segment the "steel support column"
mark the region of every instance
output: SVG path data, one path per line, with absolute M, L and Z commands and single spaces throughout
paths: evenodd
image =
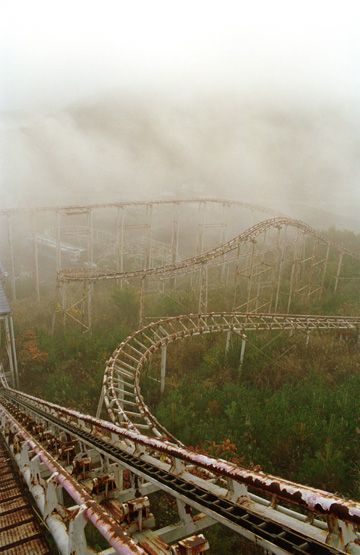
M 11 281 L 12 299 L 15 301 L 17 297 L 16 291 L 15 270 L 15 263 L 14 252 L 13 239 L 12 218 L 10 214 L 9 214 L 7 218 L 8 234 L 8 239 L 10 259 L 11 275 Z
M 35 288 L 37 300 L 39 303 L 40 299 L 40 295 L 39 272 L 39 265 L 38 254 L 37 233 L 37 229 L 36 220 L 34 212 L 33 211 L 31 216 L 32 220 L 32 224 L 33 246 L 34 267 L 35 287 Z
M 166 369 L 167 348 L 167 347 L 166 343 L 161 346 L 161 363 L 160 384 L 160 389 L 161 395 L 163 394 L 165 389 Z
M 244 334 L 243 333 L 242 337 L 240 355 L 239 367 L 239 371 L 240 373 L 243 367 L 245 352 L 247 336 Z
M 337 270 L 335 279 L 334 292 L 337 292 L 340 276 L 343 262 L 343 258 L 344 254 L 342 251 L 339 256 Z

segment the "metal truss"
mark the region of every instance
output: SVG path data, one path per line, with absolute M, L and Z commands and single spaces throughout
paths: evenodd
M 8 391 L 0 407 L 1 431 L 28 488 L 34 498 L 42 518 L 53 538 L 61 555 L 88 555 L 95 553 L 106 555 L 154 554 L 175 555 L 202 553 L 209 547 L 204 535 L 195 534 L 170 546 L 157 534 L 152 531 L 155 525 L 147 496 L 133 497 L 138 491 L 138 484 L 125 491 L 123 485 L 123 469 L 109 457 L 97 451 L 95 445 L 88 441 L 81 441 L 60 423 L 58 427 L 54 422 L 54 417 L 49 420 L 41 418 L 32 411 L 19 410 L 20 403 L 14 404 L 5 398 L 12 395 Z M 209 519 L 201 518 L 192 527 L 185 522 L 173 527 L 173 530 L 162 530 L 160 535 L 169 537 L 171 542 L 187 534 L 190 529 L 195 532 L 203 526 L 209 526 Z M 94 527 L 108 544 L 108 550 L 95 551 L 88 544 L 84 529 L 88 524 Z M 22 530 L 21 542 L 26 546 L 31 538 L 26 536 L 33 530 L 28 528 Z M 15 542 L 15 530 L 10 529 L 6 538 L 10 545 Z M 148 493 L 157 489 L 147 483 L 144 491 Z M 23 553 L 19 550 L 13 553 Z M 0 506 L 3 510 L 1 498 Z
M 134 255 L 134 245 L 126 238 L 126 234 L 131 235 L 135 229 L 142 229 L 144 234 L 143 257 L 143 267 L 148 268 L 155 262 L 159 263 L 159 255 L 163 254 L 163 249 L 153 237 L 153 209 L 170 208 L 174 213 L 171 234 L 171 240 L 166 250 L 170 249 L 172 263 L 177 259 L 179 242 L 179 208 L 185 206 L 198 206 L 204 215 L 205 206 L 221 207 L 223 211 L 223 221 L 219 224 L 211 223 L 211 225 L 220 225 L 223 239 L 226 223 L 225 210 L 236 207 L 263 214 L 272 215 L 279 214 L 276 211 L 254 204 L 226 199 L 206 198 L 189 198 L 187 199 L 154 200 L 81 205 L 57 206 L 0 210 L 0 219 L 4 225 L 4 233 L 7 237 L 8 247 L 6 256 L 9 266 L 12 291 L 12 299 L 16 300 L 16 280 L 18 273 L 18 268 L 22 263 L 15 254 L 15 245 L 19 244 L 20 229 L 27 229 L 27 239 L 32 241 L 33 261 L 33 268 L 32 272 L 37 298 L 40 299 L 41 268 L 39 268 L 39 246 L 45 241 L 49 246 L 49 239 L 44 237 L 44 228 L 41 229 L 41 222 L 45 219 L 55 226 L 53 231 L 52 248 L 55 252 L 56 268 L 58 272 L 62 269 L 66 253 L 78 256 L 80 248 L 71 248 L 71 245 L 65 245 L 63 235 L 69 236 L 69 227 L 64 225 L 66 217 L 85 218 L 85 225 L 71 226 L 76 232 L 76 239 L 84 242 L 86 250 L 86 263 L 91 267 L 94 262 L 94 249 L 99 241 L 104 240 L 107 232 L 94 228 L 94 215 L 105 210 L 108 217 L 115 209 L 116 213 L 115 231 L 110 235 L 115 252 L 116 271 L 124 271 L 125 252 L 130 251 Z M 126 223 L 126 212 L 132 209 L 144 210 L 140 221 L 133 223 Z M 209 225 L 202 219 L 197 232 L 197 248 L 202 248 L 204 232 Z M 103 261 L 99 252 L 100 259 L 106 266 L 109 261 L 108 256 Z M 170 260 L 166 256 L 165 263 Z M 109 251 L 109 244 L 105 249 Z
M 18 370 L 17 359 L 12 311 L 7 298 L 4 287 L 4 283 L 7 276 L 0 263 L 0 375 L 3 374 L 14 387 L 19 387 Z M 6 352 L 7 365 L 2 357 Z
M 93 227 L 90 234 L 88 225 L 67 225 L 62 227 L 61 234 L 68 243 L 60 243 L 59 248 L 64 252 L 67 248 L 72 250 L 79 260 L 82 253 L 88 252 L 90 241 L 93 252 L 93 263 L 97 266 L 106 266 L 109 270 L 113 267 L 118 271 L 123 271 L 125 257 L 142 268 L 150 267 L 154 264 L 159 265 L 164 265 L 171 262 L 173 257 L 173 250 L 170 244 L 154 239 L 151 235 L 151 224 L 126 224 L 123 216 L 120 225 L 119 234 Z M 56 230 L 52 229 L 36 237 L 39 245 L 46 241 L 55 250 L 58 246 L 56 240 Z M 135 229 L 143 231 L 144 235 L 138 240 L 132 239 L 131 235 Z M 129 238 L 125 237 L 127 231 Z
M 19 383 L 17 359 L 13 321 L 11 312 L 7 314 L 0 314 L 0 347 L 4 347 L 8 361 L 8 365 L 4 368 L 2 363 L 0 360 L 0 372 L 4 371 L 9 382 L 18 388 Z
M 140 431 L 155 437 L 166 437 L 177 441 L 157 420 L 146 405 L 141 394 L 140 383 L 142 372 L 156 352 L 161 351 L 161 389 L 163 389 L 166 369 L 166 350 L 168 344 L 191 337 L 211 333 L 236 333 L 244 338 L 249 331 L 294 331 L 298 330 L 308 334 L 313 330 L 354 330 L 358 333 L 360 322 L 360 317 L 330 316 L 263 314 L 227 312 L 223 313 L 192 314 L 160 319 L 145 326 L 131 335 L 118 346 L 107 363 L 104 376 L 102 397 L 112 421 L 135 431 Z
M 151 490 L 151 485 L 166 492 L 197 513 L 192 516 L 188 509 L 182 514 L 187 520 L 173 527 L 155 531 L 159 538 L 173 537 L 188 531 L 192 533 L 215 522 L 221 523 L 273 553 L 284 555 L 288 553 L 299 554 L 310 553 L 320 555 L 327 553 L 360 553 L 359 540 L 357 529 L 360 522 L 360 505 L 324 491 L 294 483 L 262 472 L 239 467 L 231 463 L 195 453 L 186 448 L 163 439 L 150 438 L 138 432 L 36 398 L 10 389 L 5 389 L 1 392 L 3 399 L 0 410 L 3 429 L 13 428 L 13 433 L 20 437 L 21 446 L 25 441 L 32 451 L 32 456 L 37 453 L 42 461 L 47 460 L 46 450 L 52 445 L 53 438 L 66 438 L 66 446 L 59 442 L 62 459 L 49 459 L 57 473 L 56 478 L 68 492 L 84 486 L 74 483 L 74 473 L 66 475 L 62 466 L 76 468 L 78 482 L 89 477 L 88 469 L 96 458 L 107 462 L 99 465 L 102 471 L 114 478 L 114 471 L 126 469 L 137 478 L 136 491 L 143 495 Z M 132 536 L 145 551 L 151 534 L 135 527 Z M 103 514 L 92 521 L 103 534 Z M 77 502 L 83 501 L 85 516 L 88 508 L 87 499 L 76 498 Z M 116 537 L 120 544 L 124 539 L 123 530 Z M 97 497 L 105 503 L 109 498 L 103 494 Z M 165 553 L 165 551 L 154 549 L 150 553 Z M 29 438 L 29 429 L 37 438 Z M 176 553 L 198 553 L 180 550 Z M 98 511 L 95 501 L 92 510 Z M 84 461 L 83 466 L 74 463 Z
M 214 284 L 229 286 L 231 280 L 234 293 L 233 309 L 249 312 L 279 311 L 290 312 L 295 300 L 303 306 L 308 306 L 313 298 L 320 298 L 324 291 L 326 279 L 330 288 L 335 292 L 338 287 L 344 256 L 360 261 L 360 255 L 349 251 L 341 246 L 329 241 L 310 226 L 301 221 L 285 217 L 276 217 L 262 221 L 247 229 L 232 239 L 206 252 L 166 265 L 131 271 L 116 272 L 100 271 L 89 268 L 75 268 L 64 270 L 58 273 L 58 287 L 60 292 L 80 283 L 93 283 L 113 280 L 140 283 L 140 324 L 144 317 L 144 293 L 147 283 L 154 281 L 162 283 L 177 279 L 181 276 L 191 275 L 191 287 L 198 288 L 198 312 L 208 311 L 208 292 Z M 336 274 L 329 264 L 330 253 L 338 259 Z M 69 306 L 63 306 L 63 310 L 66 314 Z
M 249 203 L 232 199 L 205 197 L 197 197 L 193 198 L 185 198 L 165 199 L 137 201 L 129 201 L 106 203 L 99 203 L 87 205 L 78 205 L 52 206 L 33 208 L 18 208 L 0 209 L 0 216 L 9 216 L 20 213 L 31 213 L 60 211 L 66 213 L 75 213 L 84 212 L 89 210 L 113 208 L 117 208 L 122 209 L 132 207 L 143 207 L 147 208 L 155 206 L 180 206 L 190 204 L 214 204 L 226 206 L 240 206 L 250 210 L 267 214 L 278 214 L 278 211 L 253 203 Z

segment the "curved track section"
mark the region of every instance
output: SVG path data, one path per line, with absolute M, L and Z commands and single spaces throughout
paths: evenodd
M 111 419 L 115 423 L 134 431 L 141 432 L 154 437 L 169 439 L 179 445 L 180 443 L 164 426 L 160 424 L 145 403 L 141 391 L 140 384 L 141 376 L 145 366 L 155 353 L 165 348 L 167 344 L 193 336 L 211 333 L 232 332 L 241 335 L 249 331 L 274 330 L 327 330 L 358 329 L 360 325 L 360 317 L 291 315 L 267 314 L 250 314 L 227 312 L 217 313 L 184 315 L 163 319 L 153 322 L 137 331 L 120 344 L 107 363 L 103 385 L 103 393 L 106 406 Z
M 311 236 L 327 245 L 331 246 L 339 252 L 360 260 L 360 254 L 351 252 L 340 245 L 330 242 L 313 228 L 302 221 L 285 217 L 276 217 L 262 221 L 247 229 L 226 243 L 197 256 L 189 257 L 175 264 L 169 264 L 164 266 L 140 270 L 125 272 L 97 272 L 87 268 L 77 269 L 66 269 L 59 272 L 58 276 L 59 282 L 80 281 L 87 281 L 91 282 L 124 278 L 128 279 L 135 278 L 156 277 L 161 276 L 172 277 L 192 271 L 198 267 L 206 266 L 212 263 L 216 263 L 216 260 L 230 252 L 236 250 L 240 245 L 248 243 L 254 242 L 258 236 L 264 233 L 270 229 L 278 229 L 284 227 L 291 227 Z

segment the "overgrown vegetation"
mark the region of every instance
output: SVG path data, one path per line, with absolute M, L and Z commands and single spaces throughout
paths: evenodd
M 300 333 L 292 335 L 273 333 L 248 334 L 244 366 L 239 370 L 240 339 L 233 335 L 230 349 L 226 355 L 224 336 L 210 336 L 189 339 L 171 346 L 168 352 L 166 391 L 161 400 L 159 393 L 159 366 L 156 356 L 143 378 L 143 390 L 146 400 L 155 412 L 159 420 L 177 437 L 195 449 L 307 484 L 355 498 L 360 498 L 359 459 L 360 409 L 358 399 L 360 392 L 360 352 L 355 333 L 342 335 L 336 332 L 312 333 L 308 348 L 305 348 L 305 336 Z M 101 288 L 98 296 L 93 334 L 85 334 L 71 326 L 63 330 L 60 325 L 53 336 L 50 331 L 52 303 L 44 301 L 40 306 L 21 301 L 16 307 L 17 342 L 22 389 L 52 401 L 92 413 L 96 410 L 105 362 L 118 343 L 137 327 L 139 303 L 138 294 L 130 287 L 113 286 L 110 292 Z M 347 284 L 335 295 L 330 292 L 307 308 L 307 312 L 335 314 L 358 314 L 360 308 L 357 281 Z M 181 314 L 191 311 L 194 306 L 194 292 L 183 291 L 176 293 L 152 293 L 147 296 L 147 313 L 152 316 Z M 240 547 L 239 539 L 215 529 L 208 532 L 215 553 L 246 553 L 246 547 Z M 215 303 L 218 295 L 224 296 L 224 291 L 210 291 L 210 301 Z M 230 288 L 224 301 L 231 307 L 233 292 Z M 354 249 L 358 244 L 351 233 L 348 238 Z M 294 311 L 302 308 L 294 304 Z
M 336 346 L 331 338 L 313 337 L 308 349 L 304 353 L 304 338 L 291 339 L 294 349 L 281 358 L 283 340 L 267 349 L 263 356 L 250 345 L 242 371 L 238 369 L 239 345 L 234 345 L 225 359 L 223 342 L 209 340 L 203 360 L 189 368 L 182 359 L 180 346 L 176 346 L 176 354 L 169 358 L 169 377 L 166 395 L 156 406 L 156 413 L 160 421 L 166 423 L 170 430 L 185 443 L 205 450 L 213 455 L 231 459 L 238 463 L 260 467 L 265 471 L 352 497 L 360 496 L 358 467 L 355 462 L 360 454 L 356 438 L 360 432 L 360 411 L 358 400 L 360 389 L 360 354 L 354 344 L 342 343 L 336 338 Z

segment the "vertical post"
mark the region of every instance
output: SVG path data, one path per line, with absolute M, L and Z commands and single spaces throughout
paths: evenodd
M 37 299 L 38 303 L 40 300 L 40 296 L 39 275 L 38 252 L 37 235 L 36 220 L 34 212 L 32 212 L 31 219 L 32 217 L 33 239 L 33 245 L 34 265 L 35 287 Z
M 321 281 L 319 298 L 320 296 L 320 300 L 323 294 L 324 287 L 326 274 L 329 256 L 330 250 L 330 246 L 328 243 L 327 247 L 322 274 Z
M 245 353 L 246 343 L 247 336 L 244 334 L 242 336 L 241 348 L 240 355 L 239 368 L 239 372 L 241 372 L 243 365 Z
M 203 250 L 204 235 L 205 215 L 205 203 L 200 202 L 199 204 L 200 218 L 201 220 L 198 227 L 197 248 L 197 254 L 202 254 Z
M 179 236 L 179 219 L 178 206 L 176 206 L 176 212 L 173 219 L 172 224 L 171 248 L 171 262 L 174 266 L 176 264 L 178 256 Z M 172 289 L 176 289 L 176 276 L 174 276 L 171 281 Z
M 225 263 L 225 287 L 227 288 L 229 284 L 230 278 L 230 264 Z
M 248 284 L 247 296 L 246 311 L 249 312 L 252 285 L 253 274 L 254 258 L 255 245 L 255 241 L 251 241 L 251 248 L 250 263 L 249 267 Z
M 225 351 L 225 356 L 227 356 L 230 348 L 231 338 L 231 331 L 228 331 L 226 334 Z
M 140 328 L 143 324 L 144 314 L 144 297 L 145 281 L 145 277 L 144 275 L 141 279 L 140 295 L 139 312 L 139 324 Z
M 57 274 L 61 269 L 61 212 L 57 210 L 56 215 L 57 226 L 56 237 L 56 268 Z
M 54 309 L 52 317 L 51 328 L 51 335 L 53 336 L 55 332 L 56 318 L 57 313 L 60 308 L 61 289 L 59 284 L 59 280 L 57 278 L 56 284 L 55 301 L 54 305 Z
M 100 395 L 97 407 L 96 416 L 96 418 L 101 418 L 101 414 L 104 401 L 104 390 L 102 385 Z
M 15 265 L 14 252 L 13 243 L 12 222 L 12 218 L 11 214 L 8 214 L 8 220 L 7 218 L 8 228 L 8 239 L 10 256 L 11 276 L 12 299 L 15 301 L 17 297 L 16 293 L 15 270 Z
M 174 266 L 177 262 L 178 254 L 179 232 L 179 228 L 178 211 L 177 211 L 172 222 L 172 226 L 171 247 L 171 261 Z
M 124 273 L 124 242 L 125 220 L 124 207 L 117 207 L 116 226 L 116 266 L 117 272 Z M 123 283 L 121 278 L 120 282 L 122 288 Z
M 301 263 L 299 265 L 299 274 L 298 278 L 301 283 L 301 280 L 305 270 L 306 272 L 306 257 L 307 253 L 306 236 L 304 232 L 302 233 L 303 240 L 300 246 L 300 259 Z
M 112 472 L 114 473 L 116 486 L 118 491 L 122 491 L 124 488 L 124 469 L 118 464 L 116 464 L 114 469 L 114 464 L 112 467 Z
M 293 259 L 291 267 L 290 281 L 289 288 L 289 292 L 287 306 L 287 312 L 289 314 L 292 301 L 293 294 L 296 281 L 299 275 L 299 267 L 301 259 L 302 244 L 301 241 L 304 235 L 298 232 L 294 242 Z
M 338 284 L 339 282 L 340 276 L 343 260 L 344 253 L 342 251 L 339 256 L 337 271 L 336 275 L 335 280 L 334 292 L 336 292 L 338 288 Z
M 225 245 L 224 244 L 226 240 L 227 222 L 225 215 L 225 212 L 226 206 L 223 202 L 222 207 L 222 213 L 221 234 L 221 238 L 220 236 L 221 245 Z M 222 259 L 222 263 L 220 271 L 220 279 L 221 283 L 224 283 L 226 274 L 226 268 L 227 266 L 225 261 L 225 257 L 223 254 Z
M 237 294 L 239 278 L 240 266 L 240 243 L 238 243 L 237 250 L 237 254 L 235 267 L 234 280 L 234 290 L 233 305 L 232 310 L 235 310 L 237 302 Z
M 187 527 L 188 533 L 192 533 L 194 529 L 194 522 L 191 516 L 191 514 L 189 510 L 189 506 L 180 499 L 176 498 L 177 509 L 179 518 L 182 525 Z M 187 552 L 189 552 L 188 549 Z
M 93 266 L 94 260 L 94 239 L 93 218 L 93 211 L 89 208 L 88 215 L 88 260 L 90 268 L 94 267 Z
M 287 313 L 289 313 L 292 299 L 293 290 L 294 286 L 294 282 L 296 266 L 296 258 L 294 258 L 291 269 L 290 283 L 289 288 L 289 293 L 287 307 Z
M 86 285 L 86 290 L 87 300 L 86 298 L 87 304 L 87 325 L 88 331 L 90 331 L 92 326 L 92 300 L 93 284 L 87 280 Z
M 283 265 L 285 256 L 285 244 L 281 249 L 279 244 L 279 255 L 278 253 L 279 258 L 278 263 L 277 280 L 275 298 L 274 306 L 274 310 L 275 314 L 277 312 L 279 299 L 281 282 L 282 272 Z
M 9 317 L 10 323 L 10 332 L 11 344 L 13 356 L 13 363 L 14 367 L 15 381 L 16 387 L 19 387 L 18 367 L 17 362 L 17 357 L 15 343 L 15 336 L 12 316 L 10 313 L 10 319 Z
M 62 305 L 63 321 L 63 327 L 65 330 L 66 322 L 66 282 L 63 282 L 61 285 L 61 301 Z
M 258 271 L 257 275 L 254 276 L 254 284 L 256 287 L 256 291 L 254 301 L 254 306 L 253 311 L 256 313 L 260 305 L 261 307 L 259 300 L 260 302 L 261 282 L 261 271 Z M 261 263 L 260 261 L 259 267 L 261 267 Z
M 314 271 L 316 255 L 316 249 L 318 244 L 318 240 L 314 240 L 314 246 L 313 244 L 312 254 L 310 258 L 310 267 L 308 271 L 308 275 L 307 294 L 307 303 L 309 304 L 312 291 L 312 284 Z
M 176 258 L 176 262 L 177 262 L 179 254 L 179 250 L 180 234 L 180 223 L 179 210 L 177 206 L 177 213 L 176 232 L 176 241 L 175 246 Z
M 207 265 L 203 264 L 202 263 L 200 271 L 200 283 L 199 300 L 198 313 L 207 313 L 208 295 L 208 272 Z
M 308 348 L 310 339 L 310 331 L 311 330 L 307 329 L 306 334 L 305 347 Z
M 161 347 L 161 363 L 160 384 L 160 388 L 161 396 L 164 392 L 165 387 L 166 369 L 167 347 L 167 346 L 168 345 L 164 344 Z
M 12 378 L 12 384 L 15 389 L 17 386 L 16 380 L 14 363 L 13 354 L 13 350 L 12 346 L 10 329 L 9 320 L 9 315 L 6 315 L 5 319 L 4 320 L 5 334 L 6 344 L 6 349 L 8 356 L 9 363 L 11 376 Z
M 153 206 L 151 203 L 149 206 L 148 204 L 146 209 L 148 214 L 149 220 L 147 231 L 146 243 L 145 264 L 145 269 L 147 269 L 151 267 L 151 255 L 152 233 L 152 222 L 153 210 Z
M 117 395 L 121 409 L 124 410 L 124 396 L 125 398 L 124 390 L 125 392 L 124 383 L 124 379 L 122 374 L 120 372 L 119 375 L 119 382 L 118 384 L 119 390 Z M 120 413 L 118 417 L 119 417 L 120 421 L 122 421 L 124 420 L 123 415 L 123 413 Z
M 225 214 L 227 206 L 227 205 L 223 203 L 222 206 L 222 225 L 221 240 L 221 244 L 224 244 L 226 240 L 227 226 L 227 219 Z

